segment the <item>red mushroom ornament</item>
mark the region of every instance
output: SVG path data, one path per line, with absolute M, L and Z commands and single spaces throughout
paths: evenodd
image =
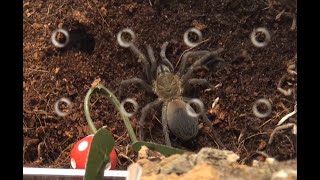
M 93 138 L 93 134 L 84 138 L 77 142 L 71 151 L 70 159 L 71 161 L 71 167 L 74 169 L 85 169 L 88 157 L 91 144 Z M 110 154 L 110 159 L 111 163 L 109 162 L 106 167 L 106 169 L 114 170 L 116 166 L 117 162 L 117 156 L 115 150 L 113 149 Z

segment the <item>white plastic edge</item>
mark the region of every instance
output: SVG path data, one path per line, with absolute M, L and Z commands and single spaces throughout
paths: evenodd
M 85 170 L 83 169 L 66 169 L 48 168 L 30 168 L 24 167 L 23 170 L 23 175 L 44 176 L 42 175 L 51 176 L 84 176 L 85 174 Z M 128 175 L 128 171 L 120 170 L 106 170 L 104 173 L 104 177 L 127 177 Z

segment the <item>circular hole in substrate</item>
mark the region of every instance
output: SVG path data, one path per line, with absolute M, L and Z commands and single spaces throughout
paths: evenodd
M 259 48 L 265 47 L 270 41 L 271 37 L 271 36 L 267 29 L 262 27 L 259 28 L 255 29 L 254 29 L 250 36 L 251 41 L 253 44 L 255 46 Z
M 183 38 L 185 44 L 190 47 L 195 47 L 201 40 L 202 42 L 202 35 L 201 31 L 195 28 L 191 28 L 189 29 L 184 33 Z
M 267 105 L 263 103 L 259 103 L 257 106 L 257 108 L 258 112 L 264 114 L 268 112 L 268 106 Z
M 121 36 L 122 40 L 126 42 L 132 42 L 133 40 L 133 39 L 130 33 L 126 32 L 123 32 Z
M 117 40 L 119 45 L 126 48 L 130 47 L 134 42 L 136 38 L 135 34 L 131 29 L 127 28 L 123 29 L 117 34 Z
M 54 108 L 55 111 L 57 115 L 62 116 L 62 117 L 67 115 L 71 112 L 72 104 L 70 100 L 66 98 L 62 98 L 60 99 L 55 103 Z
M 261 118 L 263 118 L 268 117 L 271 113 L 272 108 L 271 105 L 270 101 L 266 99 L 259 99 L 253 104 L 252 111 L 253 109 L 253 113 L 256 117 Z
M 189 105 L 190 105 L 193 110 L 194 110 L 196 114 L 198 114 L 202 111 L 201 110 L 200 111 L 198 105 L 194 103 L 190 103 Z
M 58 29 L 54 31 L 53 32 L 51 36 L 51 40 L 54 46 L 58 48 L 62 48 L 66 46 L 68 44 L 69 40 L 69 35 L 68 31 L 67 31 L 63 29 Z
M 133 104 L 129 102 L 125 102 L 124 104 L 124 108 L 126 111 L 126 112 L 130 113 L 134 113 L 135 112 L 135 108 L 134 104 Z
M 197 117 L 203 113 L 204 111 L 204 106 L 202 101 L 198 99 L 193 99 L 189 100 L 186 106 L 186 110 L 188 115 L 193 117 Z
M 266 35 L 265 34 L 261 32 L 257 32 L 255 35 L 255 40 L 256 38 L 257 42 L 262 43 L 266 41 Z
M 70 109 L 69 110 L 69 105 L 65 102 L 61 102 L 58 104 L 58 108 L 61 112 L 68 113 L 69 113 Z
M 192 31 L 188 33 L 188 38 L 191 43 L 199 43 L 200 41 L 200 37 L 198 36 L 199 35 Z
M 138 106 L 137 102 L 134 99 L 128 98 L 124 100 L 123 100 L 120 105 L 120 110 L 123 115 L 130 117 L 134 115 L 137 111 L 138 110 Z
M 65 44 L 67 40 L 67 37 L 62 33 L 61 32 L 57 32 L 55 38 L 56 39 L 58 43 L 63 44 Z

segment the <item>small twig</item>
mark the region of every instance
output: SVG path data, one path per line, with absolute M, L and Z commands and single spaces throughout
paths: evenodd
M 73 145 L 74 144 L 70 144 L 70 145 L 60 152 L 59 156 L 54 160 L 54 162 L 58 162 L 59 161 L 61 156 L 62 156 L 65 151 L 70 150 Z
M 270 156 L 266 153 L 262 151 L 256 151 L 256 153 L 261 155 L 267 158 L 270 158 Z
M 212 110 L 218 102 L 219 101 L 219 97 L 217 97 L 212 104 L 212 108 L 211 106 Z
M 129 150 L 129 144 L 127 145 L 125 151 L 126 149 L 125 153 L 126 151 L 125 155 L 127 155 Z
M 297 75 L 297 71 L 296 73 L 293 69 L 295 69 L 296 65 L 295 67 L 295 64 L 292 64 L 288 66 L 287 71 L 289 74 L 293 75 Z
M 254 153 L 249 154 L 249 153 L 245 146 L 243 144 L 243 147 L 246 153 L 246 158 L 245 156 L 242 160 L 241 159 L 239 163 L 242 164 L 244 164 L 247 159 L 251 158 L 254 154 Z
M 210 88 L 204 90 L 204 92 L 208 92 L 218 88 L 222 86 L 222 83 L 217 84 L 216 86 L 210 85 Z
M 238 138 L 238 142 L 239 144 L 242 137 L 243 137 L 244 133 L 242 130 Z
M 160 121 L 154 114 L 153 117 L 154 118 L 162 125 L 162 121 L 161 123 Z
M 285 98 L 281 98 L 282 101 L 285 101 L 293 105 L 297 104 L 295 102 L 297 101 L 289 101 L 289 100 Z M 285 108 L 284 107 L 284 109 L 285 109 Z
M 205 42 L 209 41 L 211 38 L 209 38 L 200 42 L 195 46 L 188 49 L 183 52 L 179 58 L 178 62 L 176 63 L 175 67 L 176 69 L 179 64 L 184 54 L 188 52 L 189 51 L 193 50 L 194 49 Z
M 261 125 L 258 127 L 261 128 L 262 127 L 272 120 L 272 118 L 270 118 L 270 119 L 266 121 Z
M 94 106 L 96 103 L 100 98 L 100 95 L 91 105 L 90 111 L 91 110 L 94 108 Z
M 45 111 L 46 113 L 49 106 L 50 109 L 50 107 L 49 103 L 51 99 L 49 97 L 49 101 L 48 99 L 46 106 Z M 48 114 L 49 113 L 45 114 L 48 115 Z M 46 117 L 48 117 L 47 115 Z M 48 92 L 48 94 L 49 94 L 49 93 Z
M 278 122 L 277 126 L 281 125 L 282 123 L 286 121 L 289 117 L 293 116 L 297 111 L 297 103 L 294 107 L 294 111 L 293 111 L 290 113 L 286 115 Z
M 292 147 L 292 150 L 295 151 L 295 147 L 290 138 L 286 135 L 285 136 L 288 140 L 290 143 Z
M 218 88 L 222 86 L 222 83 L 220 83 L 218 84 L 213 88 Z
M 280 102 L 279 104 L 284 110 L 284 112 L 288 113 L 289 111 L 289 109 L 282 103 L 284 102 Z
M 282 86 L 284 82 L 287 77 L 287 75 L 283 75 L 279 82 L 277 86 L 277 90 L 282 93 L 286 96 L 290 96 L 292 94 L 292 90 L 291 89 L 285 90 L 282 88 Z
M 263 124 L 258 127 L 260 128 L 264 126 L 272 120 L 277 118 L 284 112 L 286 111 L 281 111 L 283 112 L 277 113 L 275 118 L 271 118 L 263 123 Z
M 133 163 L 135 162 L 130 158 L 121 152 L 122 153 L 119 153 L 118 157 L 119 156 L 131 161 Z
M 284 15 L 285 11 L 286 10 L 283 10 L 276 16 L 275 20 L 279 20 L 283 13 Z
M 268 133 L 264 132 L 262 133 L 258 133 L 250 136 L 245 139 L 240 143 L 242 143 L 246 140 L 247 140 L 253 137 L 259 135 L 263 135 Z
M 217 149 L 221 149 L 220 148 L 219 144 L 218 144 L 213 136 L 209 133 L 208 134 L 208 135 L 214 142 L 217 146 Z
M 292 123 L 287 123 L 289 124 L 284 124 L 286 125 L 279 126 L 275 128 L 270 136 L 270 138 L 268 142 L 269 145 L 272 144 L 274 137 L 277 132 L 281 130 L 287 129 L 293 127 L 292 133 L 295 134 L 297 133 L 296 130 L 297 129 L 296 124 Z
M 119 138 L 122 138 L 125 134 L 126 136 L 127 131 L 127 129 L 123 134 L 116 139 L 115 142 L 115 143 L 119 142 L 117 141 L 121 139 Z M 122 142 L 121 140 L 120 142 Z
M 240 79 L 241 89 L 244 90 L 245 89 L 243 83 L 242 75 L 240 75 Z
M 37 149 L 38 153 L 38 159 L 42 159 L 41 154 L 41 147 L 44 143 L 45 142 L 40 142 L 38 145 Z
M 48 73 L 49 71 L 37 69 L 27 68 L 29 70 L 35 71 Z
M 264 132 L 262 133 L 258 133 L 250 136 L 246 138 L 239 143 L 239 146 L 245 142 L 247 140 L 255 136 L 260 135 L 265 135 L 268 133 Z
M 59 6 L 56 10 L 55 8 L 55 12 L 49 15 L 50 10 L 48 7 L 47 15 L 41 18 L 40 20 L 43 20 L 50 17 L 55 15 L 61 12 L 59 10 L 63 8 L 63 6 L 67 3 L 62 4 L 60 7 Z
M 44 127 L 41 122 L 40 118 L 38 117 L 37 113 L 34 113 L 36 117 L 36 118 L 39 122 L 40 123 L 40 127 L 42 130 L 45 135 Z

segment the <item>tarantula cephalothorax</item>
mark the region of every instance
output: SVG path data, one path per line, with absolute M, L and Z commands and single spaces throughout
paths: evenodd
M 190 78 L 194 71 L 202 67 L 209 62 L 216 61 L 224 61 L 216 55 L 223 50 L 221 49 L 213 52 L 205 51 L 197 51 L 184 53 L 178 72 L 174 74 L 174 68 L 170 61 L 165 57 L 165 50 L 169 42 L 165 42 L 162 46 L 160 55 L 161 59 L 158 66 L 152 49 L 148 44 L 147 49 L 150 61 L 150 63 L 144 54 L 132 43 L 128 46 L 139 58 L 143 64 L 145 73 L 147 78 L 147 82 L 138 78 L 134 78 L 122 81 L 120 87 L 120 95 L 122 94 L 124 86 L 131 84 L 138 84 L 148 92 L 156 94 L 159 97 L 154 101 L 142 108 L 142 113 L 139 122 L 139 134 L 140 140 L 144 140 L 144 121 L 148 110 L 158 105 L 163 104 L 162 111 L 162 124 L 165 137 L 165 141 L 167 145 L 171 146 L 171 142 L 169 136 L 169 131 L 181 140 L 186 141 L 196 136 L 198 132 L 198 117 L 189 115 L 188 110 L 195 114 L 195 112 L 188 103 L 184 102 L 191 99 L 182 96 L 185 91 L 192 85 L 203 85 L 210 86 L 209 82 L 205 79 Z M 199 114 L 207 125 L 210 126 L 215 140 L 220 146 L 224 147 L 214 131 L 210 121 L 204 112 L 200 112 Z M 186 73 L 184 73 L 188 56 L 189 57 L 200 57 L 200 58 L 193 63 Z

